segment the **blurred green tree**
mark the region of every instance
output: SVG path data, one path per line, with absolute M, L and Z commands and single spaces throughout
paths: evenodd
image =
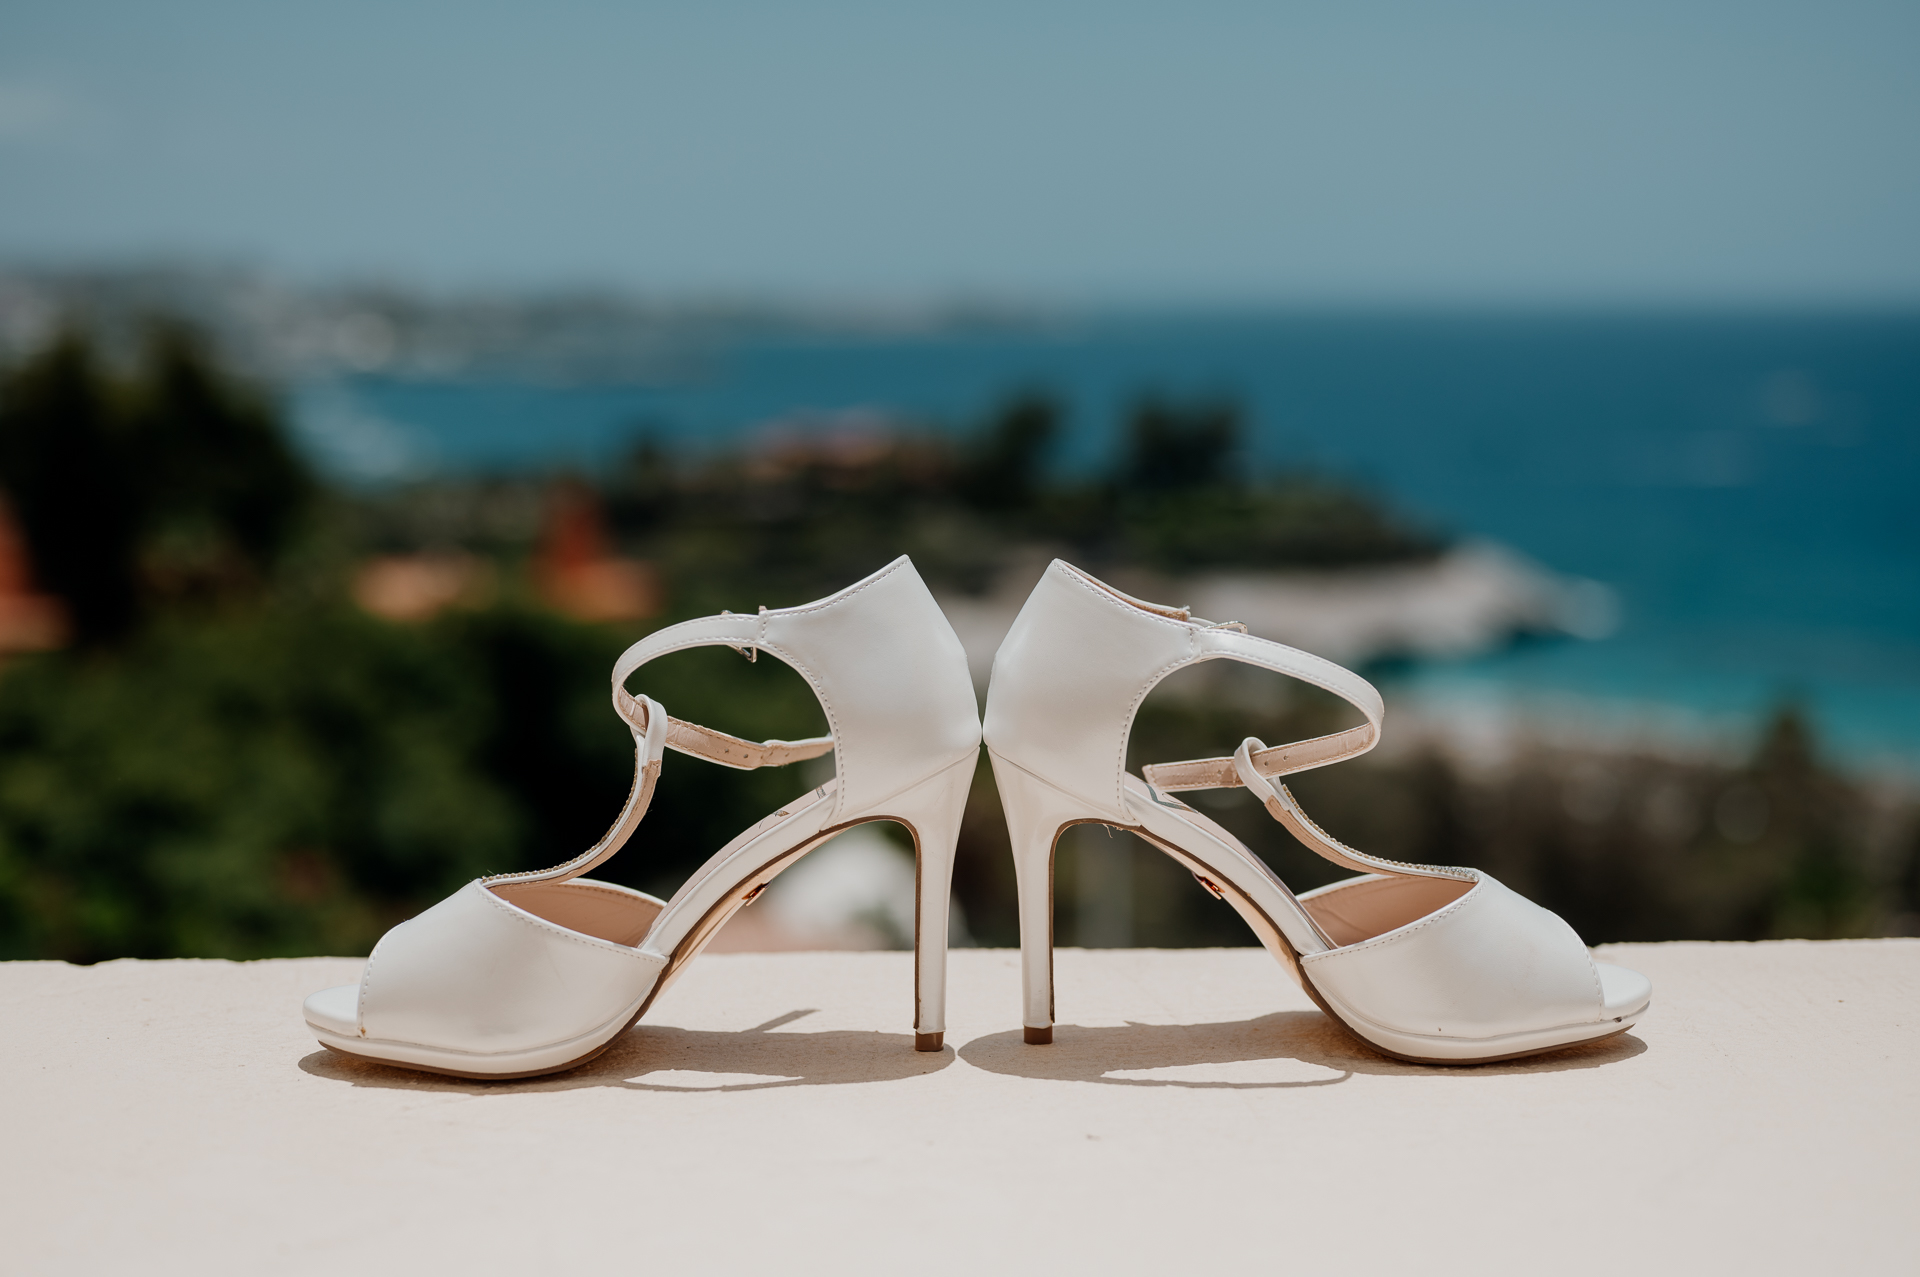
M 475 873 L 516 865 L 523 811 L 472 761 L 495 723 L 487 685 L 473 661 L 429 636 L 343 611 L 295 612 L 261 609 L 248 615 L 160 623 L 107 654 L 65 653 L 27 659 L 0 679 L 0 956 L 93 960 L 123 956 L 256 956 L 365 950 L 382 930 Z
M 0 482 L 14 508 L 41 586 L 67 602 L 77 642 L 89 647 L 121 639 L 136 627 L 155 595 L 223 595 L 261 583 L 285 548 L 316 490 L 313 478 L 287 443 L 269 403 L 219 371 L 200 340 L 179 324 L 155 324 L 131 373 L 114 373 L 84 336 L 70 331 L 0 380 Z
M 1124 490 L 1153 493 L 1233 485 L 1232 463 L 1242 444 L 1242 423 L 1238 407 L 1226 401 L 1205 401 L 1184 405 L 1148 396 L 1136 406 L 1127 424 L 1125 450 L 1117 476 Z
M 1062 413 L 1059 403 L 1039 391 L 1028 391 L 1012 398 L 966 443 L 956 486 L 962 499 L 978 510 L 998 512 L 1023 511 L 1034 505 L 1042 490 L 1045 462 L 1060 433 Z
M 217 590 L 224 585 L 257 583 L 269 572 L 289 544 L 316 486 L 304 463 L 289 446 L 276 413 L 264 398 L 221 373 L 200 341 L 183 326 L 162 323 L 151 332 L 141 364 L 124 389 L 131 459 L 143 469 L 141 516 L 147 578 L 156 585 Z
M 29 549 L 39 587 L 65 600 L 75 632 L 82 642 L 95 643 L 120 636 L 132 627 L 138 612 L 137 548 L 141 522 L 140 472 L 128 439 L 131 432 L 118 391 L 88 340 L 70 332 L 0 380 L 0 478 Z
M 1429 559 L 1443 547 L 1439 538 L 1401 518 L 1363 491 L 1311 475 L 1259 474 L 1244 459 L 1242 422 L 1236 406 L 1222 401 L 1177 402 L 1150 397 L 1137 404 L 1126 429 L 1126 448 L 1104 504 L 1081 504 L 1079 542 L 1101 547 L 1105 557 L 1179 573 L 1219 566 L 1258 569 L 1338 567 Z

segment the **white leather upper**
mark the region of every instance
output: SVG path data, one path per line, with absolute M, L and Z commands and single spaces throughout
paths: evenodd
M 1578 935 L 1563 920 L 1474 869 L 1399 863 L 1358 851 L 1326 833 L 1306 815 L 1279 776 L 1353 757 L 1376 744 L 1383 719 L 1382 699 L 1366 680 L 1318 657 L 1119 593 L 1059 560 L 1042 577 L 996 656 L 984 727 L 1013 831 L 1022 892 L 1050 888 L 1051 846 L 1059 825 L 1094 818 L 1141 830 L 1184 862 L 1232 887 L 1235 906 L 1356 1032 L 1390 1051 L 1416 1059 L 1465 1060 L 1538 1050 L 1611 1031 L 1644 1009 L 1651 987 L 1636 973 L 1596 966 Z M 1209 659 L 1232 659 L 1290 675 L 1332 691 L 1360 710 L 1364 723 L 1331 735 L 1272 748 L 1250 738 L 1230 757 L 1149 765 L 1144 786 L 1125 773 L 1126 743 L 1138 708 L 1152 687 L 1176 669 Z M 1172 791 L 1244 784 L 1276 819 L 1317 854 L 1363 875 L 1297 898 L 1233 835 L 1168 795 Z M 1030 954 L 1026 964 L 1028 1026 L 1051 1023 L 1050 975 Z M 1050 921 L 1023 902 L 1023 950 L 1050 938 Z
M 309 1001 L 307 1018 L 325 1041 L 400 1062 L 484 1072 L 537 1071 L 578 1059 L 636 1015 L 684 943 L 690 953 L 740 898 L 746 878 L 770 873 L 830 827 L 879 814 L 907 820 L 924 851 L 950 872 L 953 839 L 980 739 L 976 703 L 960 642 L 911 564 L 904 556 L 867 579 L 813 605 L 691 621 L 662 629 L 629 647 L 613 671 L 612 702 L 636 740 L 636 780 L 619 818 L 596 846 L 558 867 L 479 880 L 385 934 L 368 960 L 348 1024 L 342 991 L 326 990 Z M 759 823 L 713 857 L 670 902 L 578 877 L 623 846 L 644 815 L 668 748 L 739 768 L 781 764 L 834 749 L 838 777 Z M 670 718 L 659 702 L 627 692 L 624 680 L 647 661 L 669 652 L 714 643 L 774 654 L 808 678 L 829 718 L 831 737 L 799 742 L 750 742 Z M 939 966 L 922 973 L 919 1002 L 937 1029 L 943 984 Z M 938 937 L 944 950 L 945 895 L 941 894 Z
M 575 1039 L 613 1021 L 628 1019 L 651 988 L 665 962 L 663 957 L 563 928 L 511 905 L 478 880 L 388 933 L 377 946 L 362 976 L 358 1008 L 364 1037 L 474 1053 L 519 1051 Z
M 1463 895 L 1441 909 L 1377 937 L 1300 958 L 1319 991 L 1350 1014 L 1405 1034 L 1480 1039 L 1528 1029 L 1592 1023 L 1600 1019 L 1603 1005 L 1599 979 L 1584 943 L 1566 922 L 1484 874 L 1468 870 L 1479 880 Z

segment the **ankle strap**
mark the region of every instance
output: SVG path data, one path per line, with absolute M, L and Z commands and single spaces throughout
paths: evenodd
M 755 617 L 726 612 L 665 628 L 633 644 L 619 657 L 612 674 L 612 699 L 615 710 L 637 734 L 645 729 L 645 717 L 638 699 L 626 691 L 624 683 L 639 668 L 661 655 L 698 646 L 726 646 L 755 655 L 765 641 L 766 613 L 764 606 Z M 676 751 L 739 770 L 782 765 L 819 756 L 833 749 L 835 742 L 832 735 L 794 741 L 776 740 L 754 742 L 680 719 L 667 716 L 664 745 Z
M 1332 863 L 1360 872 L 1471 879 L 1471 872 L 1450 867 L 1417 865 L 1374 856 L 1346 845 L 1325 832 L 1305 813 L 1287 786 L 1274 778 L 1345 760 L 1370 750 L 1378 742 L 1385 709 L 1378 691 L 1364 679 L 1334 663 L 1284 645 L 1214 626 L 1196 634 L 1204 659 L 1223 657 L 1285 673 L 1336 694 L 1363 713 L 1366 723 L 1337 733 L 1270 748 L 1253 736 L 1246 738 L 1232 756 L 1150 765 L 1142 770 L 1149 784 L 1161 792 L 1244 786 L 1257 795 L 1270 814 L 1303 844 Z
M 832 750 L 836 741 L 829 735 L 792 741 L 774 739 L 761 742 L 753 742 L 696 724 L 668 716 L 665 743 L 668 748 L 737 770 L 751 770 L 767 766 L 779 766 L 820 756 Z
M 625 690 L 624 679 L 656 656 L 690 647 L 720 645 L 757 650 L 765 609 L 760 617 L 744 617 L 728 613 L 670 626 L 631 645 L 614 666 L 611 691 L 613 707 L 633 735 L 636 749 L 635 775 L 626 804 L 608 832 L 588 851 L 554 868 L 489 877 L 487 883 L 565 882 L 589 871 L 615 854 L 628 840 L 644 816 L 655 792 L 666 748 L 743 771 L 817 757 L 835 747 L 832 735 L 798 741 L 773 740 L 754 742 L 670 716 L 658 702 L 645 695 L 636 696 Z
M 1449 866 L 1420 865 L 1396 861 L 1362 852 L 1329 835 L 1303 810 L 1287 785 L 1257 770 L 1254 760 L 1260 752 L 1270 753 L 1257 738 L 1248 737 L 1230 760 L 1239 781 L 1260 797 L 1269 814 L 1312 851 L 1335 864 L 1364 873 L 1474 880 L 1473 871 Z
M 831 736 L 795 741 L 774 740 L 753 742 L 673 717 L 653 698 L 628 694 L 623 685 L 624 678 L 655 655 L 681 647 L 716 644 L 736 645 L 727 637 L 710 637 L 706 632 L 709 623 L 744 620 L 726 615 L 686 624 L 691 630 L 679 641 L 653 652 L 643 651 L 658 634 L 631 646 L 615 666 L 612 689 L 613 706 L 633 735 L 636 748 L 635 776 L 625 805 L 611 828 L 591 849 L 551 869 L 492 876 L 487 883 L 564 882 L 587 872 L 613 856 L 631 836 L 649 807 L 662 767 L 664 750 L 668 748 L 739 770 L 782 765 L 827 753 L 835 744 Z
M 488 881 L 566 880 L 608 859 L 627 840 L 648 807 L 666 748 L 737 769 L 777 766 L 836 752 L 836 775 L 822 790 L 831 793 L 835 821 L 862 817 L 903 790 L 978 750 L 980 736 L 976 705 L 960 643 L 905 555 L 861 581 L 814 603 L 744 615 L 729 612 L 670 625 L 633 643 L 617 660 L 611 678 L 612 706 L 636 739 L 636 775 L 628 801 L 615 825 L 591 850 L 554 869 Z M 701 646 L 729 646 L 754 659 L 763 650 L 795 669 L 810 685 L 828 719 L 832 734 L 801 740 L 751 741 L 669 716 L 656 700 L 628 693 L 624 682 L 642 666 L 665 654 Z
M 615 708 L 632 725 L 634 701 L 623 685 L 640 667 L 664 655 L 694 647 L 727 646 L 755 658 L 766 654 L 804 677 L 825 715 L 828 735 L 802 740 L 751 741 L 676 720 L 666 737 L 670 748 L 734 768 L 772 766 L 834 752 L 834 816 L 836 824 L 874 810 L 893 796 L 978 749 L 980 734 L 977 705 L 960 642 L 908 559 L 903 556 L 872 575 L 825 598 L 803 605 L 705 617 L 666 627 L 633 643 L 614 666 L 611 691 Z
M 1323 688 L 1358 708 L 1367 720 L 1362 725 L 1324 736 L 1270 748 L 1262 746 L 1250 756 L 1252 770 L 1262 777 L 1273 777 L 1328 765 L 1365 753 L 1378 743 L 1385 709 L 1378 691 L 1368 681 L 1335 663 L 1285 645 L 1218 626 L 1196 631 L 1197 659 L 1229 659 L 1279 672 Z M 1245 783 L 1233 756 L 1148 765 L 1142 770 L 1146 781 L 1162 792 L 1232 787 Z

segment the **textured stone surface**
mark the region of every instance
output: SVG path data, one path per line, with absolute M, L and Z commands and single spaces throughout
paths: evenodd
M 358 961 L 0 963 L 0 1200 L 9 1272 L 275 1273 L 530 1273 L 577 1261 L 607 1272 L 1457 1272 L 1910 1272 L 1919 1260 L 1920 941 L 1622 946 L 1604 952 L 1654 978 L 1654 1009 L 1630 1036 L 1529 1062 L 1450 1070 L 1402 1065 L 1374 1055 L 1326 1021 L 1260 950 L 1061 952 L 1057 1044 L 1021 1045 L 1015 953 L 954 953 L 948 1052 L 911 1051 L 909 954 L 716 954 L 697 961 L 642 1025 L 592 1065 L 551 1080 L 475 1084 L 356 1064 L 318 1049 L 297 1014 L 307 991 L 357 978 Z

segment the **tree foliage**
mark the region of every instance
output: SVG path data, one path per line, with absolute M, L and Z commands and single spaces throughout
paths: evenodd
M 559 863 L 595 842 L 621 806 L 631 777 L 632 739 L 608 706 L 607 669 L 638 628 L 574 623 L 538 606 L 524 582 L 544 481 L 499 479 L 355 498 L 322 492 L 286 442 L 269 401 L 223 373 L 185 330 L 161 327 L 125 368 L 72 334 L 0 378 L 0 477 L 44 588 L 67 602 L 80 642 L 69 651 L 9 659 L 0 672 L 0 957 L 251 956 L 365 951 L 384 930 L 473 876 Z M 1419 558 L 1439 544 L 1360 491 L 1302 473 L 1265 473 L 1250 463 L 1230 404 L 1143 399 L 1130 417 L 1121 454 L 1106 473 L 1072 473 L 1056 457 L 1069 419 L 1058 401 L 1017 395 L 971 436 L 858 432 L 697 459 L 649 442 L 599 488 L 617 540 L 664 572 L 675 617 L 808 601 L 906 552 L 945 588 L 983 588 L 1022 546 L 1058 549 L 1093 567 L 1335 566 Z M 1537 747 L 1502 772 L 1464 768 L 1436 748 L 1311 773 L 1295 789 L 1337 835 L 1396 859 L 1481 865 L 1566 916 L 1590 940 L 1864 934 L 1920 919 L 1920 842 L 1911 808 L 1892 808 L 1821 762 L 1804 719 L 1783 713 L 1741 765 Z M 673 756 L 635 843 L 599 874 L 667 892 L 714 849 L 815 780 L 801 768 L 737 773 Z M 751 736 L 806 737 L 826 727 L 809 687 L 790 669 L 719 650 L 674 654 L 633 680 L 678 715 Z M 1312 698 L 1281 702 L 1228 683 L 1191 697 L 1149 699 L 1133 731 L 1134 763 L 1218 754 L 1249 734 L 1288 740 L 1346 726 Z M 346 583 L 360 556 L 450 545 L 494 560 L 505 585 L 488 605 L 412 626 L 377 620 L 348 605 Z M 1013 881 L 991 777 L 983 766 L 966 818 L 955 884 L 976 936 L 992 944 L 1015 940 Z M 1244 929 L 1170 861 L 1135 855 L 1136 944 L 1244 943 Z M 1301 890 L 1328 879 L 1329 868 L 1285 839 L 1256 806 L 1228 794 L 1195 796 Z M 1062 850 L 1062 900 L 1072 894 L 1096 841 Z
M 78 640 L 88 647 L 124 638 L 160 596 L 222 596 L 260 584 L 285 550 L 314 490 L 313 479 L 286 441 L 267 402 L 218 371 L 202 345 L 184 328 L 162 324 L 153 330 L 135 368 L 123 374 L 109 367 L 86 337 L 70 332 L 10 373 L 0 388 L 0 478 L 30 550 L 42 587 L 66 601 Z

